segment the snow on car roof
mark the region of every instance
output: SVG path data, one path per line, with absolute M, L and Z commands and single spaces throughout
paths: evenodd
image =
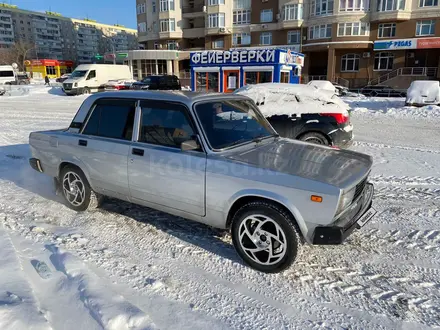
M 279 83 L 263 83 L 255 85 L 247 85 L 237 90 L 235 93 L 249 97 L 258 105 L 261 112 L 267 117 L 277 115 L 289 115 L 296 114 L 298 115 L 310 113 L 330 113 L 334 112 L 339 113 L 349 110 L 349 106 L 333 93 L 325 90 L 320 90 L 313 86 L 306 85 Z
M 313 86 L 315 86 L 320 89 L 332 91 L 335 91 L 335 87 L 330 81 L 324 80 L 313 80 L 309 82 L 308 85 Z

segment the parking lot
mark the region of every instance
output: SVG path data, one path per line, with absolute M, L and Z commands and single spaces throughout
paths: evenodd
M 440 107 L 430 106 L 420 108 L 404 107 L 404 98 L 345 98 L 352 109 L 351 119 L 354 126 L 354 150 L 372 155 L 374 164 L 371 180 L 375 185 L 375 207 L 378 211 L 376 217 L 361 230 L 357 231 L 341 246 L 306 246 L 297 263 L 285 272 L 275 275 L 259 273 L 244 265 L 236 254 L 227 233 L 149 209 L 109 199 L 100 210 L 90 213 L 78 214 L 63 206 L 53 190 L 51 179 L 32 170 L 28 164 L 29 153 L 28 138 L 30 132 L 67 127 L 86 96 L 65 97 L 58 87 L 30 86 L 25 91 L 0 97 L 0 251 L 9 251 L 7 262 L 0 264 L 0 288 L 7 288 L 7 293 L 0 293 L 0 328 L 5 328 L 14 321 L 35 326 L 39 329 L 69 327 L 63 315 L 68 314 L 78 328 L 97 329 L 162 328 L 197 329 L 383 329 L 428 329 L 440 327 L 440 120 Z M 39 272 L 29 266 L 34 260 L 46 262 L 50 268 Z M 10 281 L 10 274 L 15 274 L 14 281 Z

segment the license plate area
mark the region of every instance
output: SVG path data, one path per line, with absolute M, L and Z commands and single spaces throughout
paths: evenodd
M 358 227 L 361 228 L 373 218 L 373 217 L 377 212 L 372 206 L 357 222 Z

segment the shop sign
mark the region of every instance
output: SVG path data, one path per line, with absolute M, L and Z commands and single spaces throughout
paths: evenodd
M 263 49 L 265 50 L 223 51 L 216 51 L 196 52 L 191 54 L 191 65 L 210 65 L 233 64 L 263 63 L 274 63 L 275 59 L 276 49 Z
M 420 49 L 421 49 L 440 48 L 440 38 L 420 38 L 422 39 L 417 39 L 417 48 Z
M 294 65 L 304 66 L 304 56 L 294 52 L 291 52 L 289 49 L 286 53 L 282 52 L 281 54 L 280 52 L 280 63 L 287 65 L 291 65 L 296 64 Z
M 374 41 L 374 50 L 394 50 L 409 49 L 413 49 L 417 48 L 417 44 L 416 39 L 398 39 L 394 40 Z

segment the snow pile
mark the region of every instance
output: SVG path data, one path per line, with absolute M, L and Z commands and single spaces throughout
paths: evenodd
M 249 97 L 258 105 L 261 112 L 267 117 L 275 115 L 290 115 L 295 114 L 299 115 L 307 113 L 340 113 L 349 109 L 348 105 L 333 93 L 323 90 L 319 90 L 315 87 L 306 85 L 300 85 L 277 83 L 264 83 L 255 85 L 247 85 L 237 90 L 235 93 Z
M 357 97 L 355 98 L 347 97 L 343 99 L 351 108 L 354 113 L 365 115 L 381 116 L 384 115 L 396 118 L 440 118 L 440 106 L 430 105 L 420 107 L 405 106 L 405 99 L 403 98 Z
M 425 103 L 438 104 L 440 103 L 440 85 L 438 81 L 413 81 L 408 89 L 407 94 L 406 103 L 409 104 L 424 105 Z
M 329 91 L 335 93 L 336 93 L 336 89 L 334 85 L 329 81 L 325 80 L 313 80 L 308 83 L 309 86 L 313 86 L 319 89 Z

